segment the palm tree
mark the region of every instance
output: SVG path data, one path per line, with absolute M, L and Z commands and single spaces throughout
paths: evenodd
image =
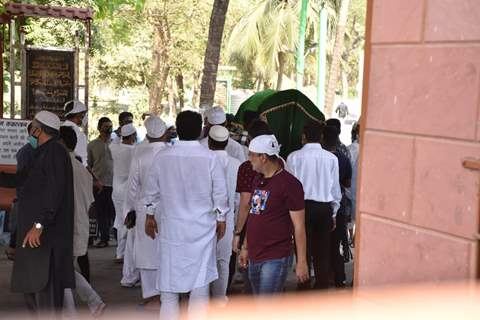
M 338 79 L 340 69 L 342 52 L 349 10 L 350 0 L 341 0 L 340 5 L 337 24 L 336 25 L 336 31 L 335 44 L 333 50 L 328 81 L 326 94 L 325 101 L 325 113 L 328 117 L 332 113 L 336 87 Z
M 216 80 L 223 34 L 227 10 L 228 10 L 229 0 L 215 0 L 213 6 L 210 22 L 208 40 L 204 61 L 204 67 L 201 85 L 200 102 L 200 107 L 210 107 L 213 105 L 216 86 Z

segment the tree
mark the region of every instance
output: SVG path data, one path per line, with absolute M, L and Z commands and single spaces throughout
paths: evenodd
M 229 0 L 215 0 L 210 20 L 207 47 L 205 53 L 204 64 L 201 88 L 200 101 L 200 107 L 210 107 L 213 105 L 216 86 L 216 80 L 219 61 L 224 28 L 229 2 Z
M 325 101 L 325 114 L 329 117 L 332 113 L 335 94 L 340 69 L 341 58 L 343 50 L 344 41 L 345 33 L 348 17 L 350 0 L 341 0 L 339 14 L 336 29 L 335 45 L 334 45 L 330 68 Z

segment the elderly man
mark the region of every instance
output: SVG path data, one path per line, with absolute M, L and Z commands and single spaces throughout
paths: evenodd
M 216 106 L 206 111 L 205 115 L 206 121 L 206 128 L 207 137 L 201 140 L 200 143 L 208 149 L 208 133 L 211 127 L 215 125 L 219 125 L 225 127 L 227 121 L 225 111 L 220 106 Z M 225 151 L 231 156 L 237 159 L 242 163 L 246 161 L 246 157 L 245 150 L 243 146 L 233 139 L 229 137 L 227 145 Z
M 235 221 L 238 210 L 240 199 L 239 193 L 235 191 L 236 187 L 238 170 L 241 164 L 240 161 L 228 155 L 225 149 L 227 145 L 229 137 L 229 132 L 225 127 L 216 125 L 210 128 L 208 141 L 209 149 L 216 154 L 224 169 L 227 181 L 229 211 L 226 218 L 226 232 L 224 237 L 217 243 L 217 263 L 219 278 L 212 283 L 212 297 L 218 299 L 225 303 L 229 277 L 229 264 L 232 253 L 232 245 Z
M 34 161 L 27 178 L 18 197 L 19 201 L 18 216 L 17 243 L 22 246 L 17 249 L 13 267 L 11 287 L 13 292 L 24 293 L 29 311 L 36 313 L 46 312 L 51 317 L 63 307 L 64 288 L 71 288 L 75 286 L 73 262 L 73 225 L 74 203 L 72 164 L 67 151 L 58 141 L 60 120 L 55 114 L 47 111 L 37 113 L 32 123 L 31 137 L 29 141 L 35 150 Z
M 166 124 L 157 116 L 151 116 L 145 120 L 147 143 L 142 143 L 136 147 L 133 160 L 127 187 L 127 196 L 125 204 L 125 211 L 135 213 L 135 225 L 133 228 L 135 239 L 133 249 L 135 267 L 139 270 L 142 288 L 143 304 L 145 306 L 151 303 L 158 303 L 159 292 L 156 288 L 156 279 L 158 266 L 159 264 L 156 258 L 156 240 L 149 238 L 145 233 L 144 225 L 145 227 L 146 214 L 142 199 L 145 192 L 146 183 L 151 172 L 154 157 L 160 151 L 168 147 L 166 143 L 168 136 Z
M 72 100 L 65 103 L 64 107 L 65 113 L 64 115 L 66 119 L 62 126 L 67 126 L 73 128 L 75 132 L 77 140 L 77 144 L 74 151 L 76 155 L 80 157 L 84 166 L 88 166 L 87 140 L 86 134 L 82 131 L 81 127 L 85 127 L 87 124 L 87 110 L 85 105 L 81 102 L 77 100 Z
M 200 114 L 190 111 L 183 111 L 176 118 L 176 127 L 180 140 L 170 147 L 157 153 L 153 161 L 148 180 L 144 190 L 146 190 L 144 200 L 147 216 L 145 230 L 150 237 L 158 239 L 158 249 L 157 262 L 159 266 L 157 276 L 157 288 L 161 293 L 161 302 L 160 315 L 162 319 L 177 319 L 179 315 L 179 293 L 189 293 L 189 313 L 204 312 L 208 301 L 210 284 L 218 278 L 216 263 L 216 241 L 221 239 L 225 232 L 225 216 L 228 212 L 228 198 L 225 173 L 217 156 L 212 152 L 201 146 L 197 139 L 201 131 L 202 119 Z M 201 314 L 196 317 L 202 318 Z

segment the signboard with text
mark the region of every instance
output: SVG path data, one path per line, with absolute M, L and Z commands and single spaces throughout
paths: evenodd
M 27 125 L 31 121 L 25 120 L 0 119 L 0 164 L 7 165 L 16 165 L 16 154 L 20 148 L 26 144 L 28 135 L 27 130 Z
M 42 110 L 50 111 L 62 118 L 64 105 L 67 101 L 72 100 L 74 96 L 74 80 L 75 74 L 74 72 L 75 58 L 74 52 L 69 51 L 38 49 L 28 49 L 26 53 L 26 66 L 27 72 L 26 83 L 26 115 L 28 119 L 32 119 L 36 113 Z

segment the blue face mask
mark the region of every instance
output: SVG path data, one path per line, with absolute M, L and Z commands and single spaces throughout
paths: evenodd
M 28 141 L 30 145 L 31 145 L 33 149 L 36 149 L 38 146 L 38 138 L 31 135 L 28 136 Z

